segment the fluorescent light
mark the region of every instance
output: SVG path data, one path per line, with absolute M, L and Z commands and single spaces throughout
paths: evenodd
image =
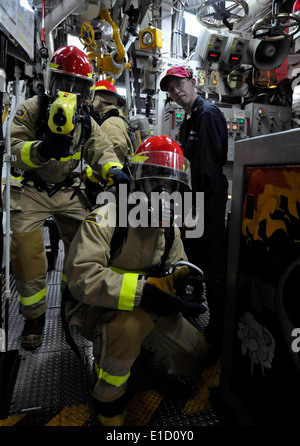
M 199 37 L 200 31 L 202 27 L 202 26 L 198 21 L 196 15 L 193 14 L 186 11 L 184 11 L 183 16 L 183 17 L 185 20 L 185 33 L 196 37 Z

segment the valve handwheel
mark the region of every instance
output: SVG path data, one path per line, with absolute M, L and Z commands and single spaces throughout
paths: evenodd
M 82 44 L 88 46 L 90 50 L 92 50 L 96 51 L 97 47 L 97 45 L 95 42 L 95 37 L 93 27 L 88 22 L 84 22 L 81 26 L 81 32 L 79 36 L 79 39 Z
M 232 30 L 234 24 L 244 19 L 248 15 L 249 11 L 248 5 L 246 1 L 242 0 L 215 1 L 211 0 L 205 0 L 198 10 L 196 15 L 199 22 L 207 27 L 215 27 L 219 28 L 226 27 Z
M 253 25 L 252 29 L 253 37 L 263 40 L 279 40 L 293 35 L 299 31 L 300 27 L 300 18 L 298 15 L 290 13 L 281 13 L 277 14 L 273 14 L 259 20 Z

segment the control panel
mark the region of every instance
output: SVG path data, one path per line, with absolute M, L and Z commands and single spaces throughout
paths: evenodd
M 179 142 L 179 130 L 185 115 L 184 109 L 176 105 L 173 101 L 172 105 L 168 103 L 165 108 L 163 127 L 162 134 L 168 135 L 175 141 Z
M 265 135 L 272 133 L 280 132 L 291 129 L 292 121 L 292 112 L 290 108 L 281 106 L 270 105 L 264 104 L 253 103 L 246 105 L 245 110 L 250 111 L 250 137 Z
M 238 108 L 224 108 L 220 107 L 220 109 L 223 113 L 225 117 L 227 125 L 228 135 L 228 161 L 234 161 L 234 150 L 235 142 L 242 139 L 249 137 L 250 114 L 248 111 L 242 110 Z

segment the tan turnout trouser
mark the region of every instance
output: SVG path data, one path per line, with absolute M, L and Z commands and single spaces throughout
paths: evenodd
M 44 191 L 39 191 L 35 188 L 27 185 L 21 187 L 20 182 L 12 180 L 11 189 L 11 228 L 12 232 L 11 249 L 11 261 L 20 303 L 20 311 L 26 319 L 33 319 L 45 312 L 47 307 L 46 290 L 47 259 L 44 243 L 44 224 L 46 219 L 52 217 L 57 226 L 64 245 L 65 259 L 72 240 L 81 223 L 89 212 L 87 207 L 77 194 L 71 199 L 75 189 L 67 188 L 59 191 L 51 197 Z
M 136 307 L 131 311 L 112 311 L 93 306 L 82 305 L 82 312 L 74 313 L 69 320 L 71 325 L 76 325 L 82 335 L 93 342 L 93 351 L 97 376 L 97 380 L 93 389 L 93 397 L 102 402 L 111 402 L 122 396 L 126 391 L 129 376 L 132 365 L 139 355 L 142 346 L 149 351 L 154 352 L 154 359 L 170 374 L 181 374 L 189 372 L 198 367 L 203 360 L 207 352 L 206 342 L 202 334 L 178 313 L 165 317 L 157 318 L 140 307 Z

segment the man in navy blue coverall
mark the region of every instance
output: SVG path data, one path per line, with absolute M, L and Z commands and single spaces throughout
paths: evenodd
M 228 137 L 226 120 L 219 108 L 197 94 L 195 87 L 196 82 L 191 73 L 181 65 L 168 69 L 165 76 L 161 79 L 160 86 L 161 90 L 168 92 L 169 98 L 174 101 L 184 109 L 186 113 L 184 120 L 180 128 L 180 142 L 186 158 L 191 162 L 192 186 L 193 195 L 197 192 L 204 192 L 204 232 L 201 238 L 186 238 L 183 230 L 183 240 L 186 253 L 190 261 L 198 266 L 204 271 L 207 289 L 206 294 L 210 312 L 210 320 L 205 332 L 206 340 L 211 346 L 214 353 L 219 357 L 221 350 L 225 293 L 225 284 L 227 252 L 225 218 L 228 187 L 228 181 L 223 172 L 223 167 L 227 160 Z

